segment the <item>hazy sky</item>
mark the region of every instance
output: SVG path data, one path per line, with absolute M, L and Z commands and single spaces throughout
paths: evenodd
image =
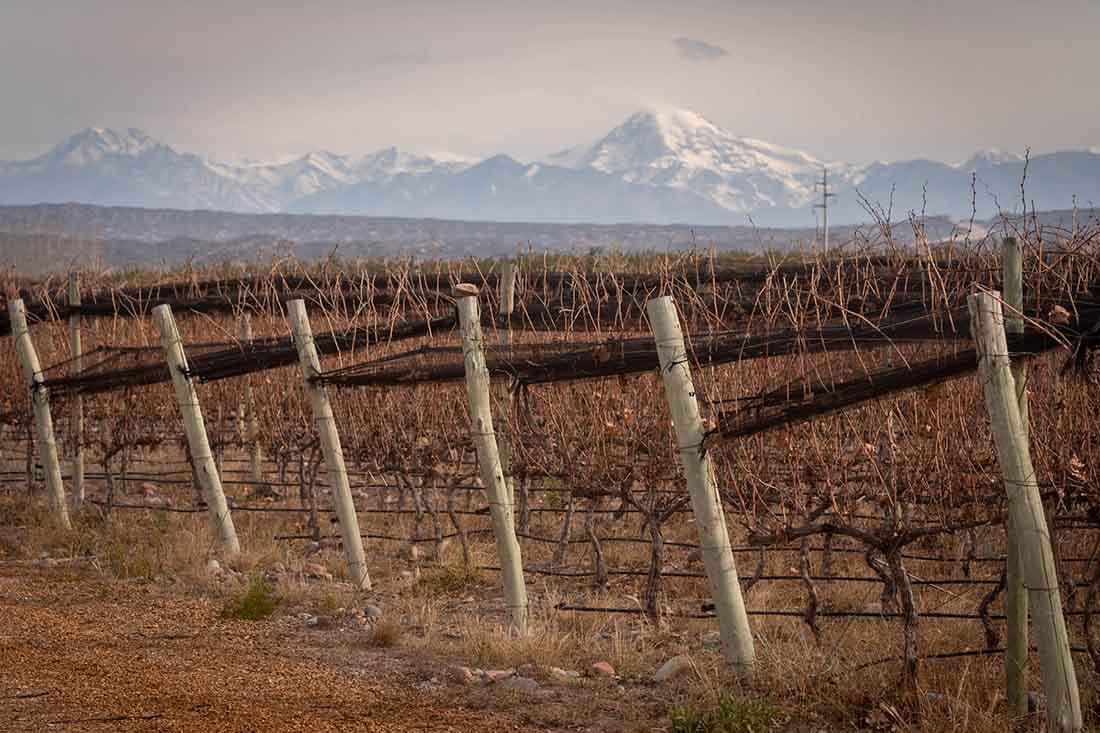
M 277 157 L 320 148 L 358 154 L 392 144 L 421 151 L 446 150 L 471 154 L 506 152 L 525 159 L 596 138 L 640 107 L 670 105 L 694 109 L 734 133 L 801 148 L 822 157 L 860 162 L 921 156 L 960 161 L 978 148 L 1051 150 L 1100 146 L 1100 0 L 954 0 L 647 2 L 367 2 L 254 0 L 124 1 L 1 0 L 0 5 L 0 158 L 30 157 L 85 126 L 138 127 L 175 147 L 228 159 Z

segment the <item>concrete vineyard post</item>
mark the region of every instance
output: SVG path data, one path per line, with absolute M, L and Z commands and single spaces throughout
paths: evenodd
M 501 380 L 499 394 L 501 407 L 499 445 L 501 463 L 509 498 L 509 506 L 514 518 L 515 498 L 515 480 L 511 470 L 512 460 L 511 418 L 512 406 L 512 394 L 506 381 Z M 499 286 L 499 314 L 500 342 L 506 354 L 511 346 L 511 317 L 514 311 L 516 275 L 516 266 L 511 261 L 503 264 Z
M 1014 718 L 1023 719 L 1028 713 L 1028 680 L 1027 669 L 1029 642 L 1028 619 L 1028 596 L 1023 576 L 1021 549 L 1014 526 L 1013 512 L 1010 512 L 1007 527 L 1007 558 L 1005 599 L 1006 631 L 1005 667 L 1007 704 Z M 1021 334 L 1025 331 L 1022 315 L 1023 302 L 1022 249 L 1015 238 L 1007 237 L 1003 243 L 1003 275 L 1004 301 L 1010 311 L 1004 318 L 1004 330 L 1006 334 Z M 1024 440 L 1028 440 L 1028 418 L 1029 412 L 1026 384 L 1028 368 L 1020 359 L 1010 365 L 1023 432 Z
M 30 391 L 38 448 L 44 471 L 48 498 L 51 514 L 57 525 L 65 529 L 70 529 L 71 525 L 65 501 L 65 495 L 49 400 L 48 391 L 42 384 L 43 379 L 39 360 L 29 333 L 24 303 L 20 298 L 9 301 L 9 312 L 12 337 L 25 378 L 25 385 Z
M 187 373 L 187 362 L 181 338 L 170 307 L 166 305 L 160 305 L 153 309 L 153 320 L 158 330 L 179 406 L 195 474 L 205 495 L 211 524 L 225 557 L 233 557 L 239 554 L 240 546 L 209 442 L 196 389 Z
M 499 290 L 499 314 L 502 327 L 502 345 L 510 347 L 511 333 L 510 319 L 514 312 L 517 271 L 516 265 L 512 262 L 505 262 L 502 267 Z
M 1024 334 L 1023 305 L 1023 289 L 1022 248 L 1016 238 L 1008 237 L 1003 242 L 1003 303 L 1012 311 L 1004 316 L 1004 329 L 1007 334 Z M 1011 368 L 1015 381 L 1017 399 L 1025 432 L 1029 430 L 1029 417 L 1027 393 L 1027 379 L 1028 371 L 1027 364 L 1021 360 L 1012 363 Z
M 303 374 L 304 386 L 310 401 L 314 420 L 327 470 L 327 474 L 339 523 L 350 580 L 356 589 L 371 590 L 371 582 L 366 563 L 363 545 L 341 445 L 332 408 L 324 387 L 313 382 L 313 378 L 322 371 L 304 301 L 299 299 L 287 302 L 288 317 Z
M 79 509 L 83 505 L 85 491 L 84 422 L 83 400 L 81 394 L 76 394 L 72 399 L 70 417 L 70 437 L 72 444 L 72 489 L 74 509 Z M 78 276 L 74 273 L 69 275 L 68 289 L 68 303 L 70 308 L 69 323 L 69 331 L 71 352 L 70 373 L 76 376 L 82 369 L 82 341 L 80 305 L 81 301 Z
M 1010 528 L 1014 535 L 1010 542 L 1019 545 L 1024 584 L 1029 591 L 1047 710 L 1048 728 L 1057 731 L 1079 731 L 1083 726 L 1076 677 L 1072 661 L 1049 532 L 1018 402 L 1018 395 L 1011 371 L 1001 302 L 997 294 L 981 293 L 968 297 L 971 319 L 971 329 L 979 354 L 978 373 L 990 419 L 992 432 L 1009 502 Z
M 249 447 L 250 477 L 252 482 L 258 486 L 263 482 L 262 457 L 262 451 L 259 440 L 258 422 L 251 378 L 246 375 L 245 380 L 243 398 L 239 412 L 244 415 L 244 425 L 243 438 Z M 251 318 L 249 313 L 243 313 L 240 320 L 240 340 L 243 345 L 251 344 L 252 338 Z
M 513 510 L 499 455 L 490 406 L 490 377 L 485 362 L 482 345 L 483 340 L 476 286 L 459 284 L 455 289 L 461 328 L 466 382 L 470 413 L 472 437 L 475 445 L 482 480 L 487 493 L 499 561 L 502 571 L 505 597 L 512 629 L 520 634 L 525 634 L 527 627 L 527 597 L 522 565 L 521 551 L 512 520 Z
M 735 672 L 746 678 L 752 678 L 755 666 L 755 649 L 738 577 L 723 511 L 710 459 L 702 447 L 704 429 L 697 402 L 683 335 L 672 297 L 665 296 L 648 301 L 646 310 L 656 343 L 665 392 L 673 420 L 678 451 L 687 482 L 698 530 L 701 553 L 718 617 L 724 656 Z

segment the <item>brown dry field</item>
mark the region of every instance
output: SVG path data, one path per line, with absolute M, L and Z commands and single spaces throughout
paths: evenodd
M 722 690 L 768 703 L 775 713 L 767 730 L 1004 731 L 1003 673 L 1000 656 L 925 662 L 918 700 L 904 698 L 898 663 L 865 665 L 900 652 L 900 623 L 888 619 L 826 622 L 817 641 L 801 619 L 753 619 L 760 665 L 757 681 L 747 687 L 728 673 L 717 651 L 701 640 L 716 627 L 712 620 L 668 619 L 655 624 L 639 616 L 565 613 L 553 609 L 561 599 L 611 607 L 625 605 L 639 590 L 625 578 L 598 595 L 578 584 L 531 582 L 531 634 L 517 639 L 506 633 L 499 579 L 489 572 L 464 575 L 454 547 L 439 567 L 425 564 L 417 584 L 407 582 L 411 563 L 395 543 L 371 545 L 373 590 L 358 594 L 343 580 L 341 552 L 333 546 L 309 554 L 301 543 L 272 543 L 276 529 L 267 519 L 244 517 L 238 527 L 246 551 L 227 578 L 211 576 L 206 567 L 211 538 L 204 517 L 120 512 L 108 523 L 94 514 L 78 514 L 73 533 L 49 529 L 38 500 L 7 495 L 0 506 L 0 730 L 457 731 L 497 728 L 506 731 L 667 731 L 673 706 L 708 709 Z M 256 576 L 286 567 L 275 585 L 280 602 L 272 617 L 257 622 L 226 619 L 221 610 Z M 504 690 L 497 685 L 459 685 L 451 677 L 456 666 L 501 670 L 531 663 L 540 686 L 532 695 Z M 921 626 L 922 650 L 981 648 L 980 626 L 928 619 Z M 826 608 L 873 608 L 879 587 L 839 583 L 825 593 Z M 747 595 L 751 607 L 799 607 L 801 590 L 791 583 L 786 588 L 758 586 Z M 353 612 L 376 603 L 396 628 L 392 641 L 380 646 Z M 550 679 L 550 666 L 585 672 L 597 659 L 611 662 L 619 676 L 612 680 L 586 676 L 566 684 Z M 921 597 L 924 607 L 964 610 L 983 592 L 931 591 Z M 677 654 L 689 655 L 695 668 L 681 679 L 658 685 L 650 677 L 661 663 Z M 668 597 L 699 596 L 698 580 L 670 578 Z M 1085 706 L 1095 699 L 1095 678 L 1079 664 Z M 307 577 L 305 563 L 322 564 L 334 577 L 328 580 Z M 491 540 L 472 545 L 477 562 L 491 558 Z M 851 572 L 857 564 L 837 557 L 836 573 Z M 324 618 L 321 628 L 308 628 L 304 613 Z
M 405 731 L 536 731 L 507 715 L 469 710 L 415 691 L 381 667 L 340 664 L 309 657 L 309 645 L 283 625 L 220 619 L 218 607 L 208 599 L 182 596 L 148 583 L 111 582 L 87 573 L 8 566 L 0 568 L 0 728 L 10 732 L 119 730 L 134 731 L 368 731 L 374 733 Z

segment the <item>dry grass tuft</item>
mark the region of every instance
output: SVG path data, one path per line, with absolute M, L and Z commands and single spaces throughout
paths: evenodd
M 376 622 L 370 632 L 367 639 L 369 646 L 377 648 L 389 648 L 397 646 L 401 643 L 403 636 L 403 631 L 401 625 L 395 620 L 383 617 Z
M 256 576 L 251 579 L 247 588 L 243 591 L 233 595 L 227 599 L 221 610 L 221 617 L 242 620 L 258 621 L 270 617 L 275 611 L 279 605 L 279 599 L 273 587 L 261 576 Z

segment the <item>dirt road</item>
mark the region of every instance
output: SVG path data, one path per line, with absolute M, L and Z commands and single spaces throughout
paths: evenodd
M 281 645 L 278 630 L 272 624 L 222 620 L 211 602 L 172 594 L 151 584 L 108 583 L 79 572 L 0 565 L 0 730 L 13 733 L 27 731 L 310 731 L 526 731 L 530 730 L 502 716 L 444 707 L 406 686 L 373 676 L 369 668 L 356 675 L 315 661 L 296 659 L 291 646 Z

